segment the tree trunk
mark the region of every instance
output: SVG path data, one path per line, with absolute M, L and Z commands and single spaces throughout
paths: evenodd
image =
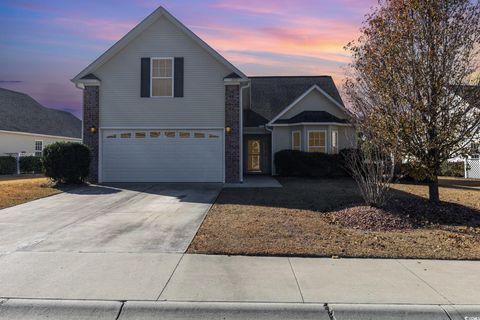
M 434 176 L 436 177 L 430 179 L 429 184 L 429 201 L 433 203 L 439 203 L 440 201 L 439 197 L 439 193 L 438 176 Z

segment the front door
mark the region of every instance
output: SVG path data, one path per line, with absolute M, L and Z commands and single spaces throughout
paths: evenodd
M 248 142 L 248 159 L 247 168 L 248 172 L 254 173 L 257 172 L 261 172 L 261 140 L 257 139 L 249 139 Z

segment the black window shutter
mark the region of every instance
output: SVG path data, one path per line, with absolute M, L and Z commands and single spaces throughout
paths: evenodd
M 150 97 L 150 69 L 151 71 L 150 64 L 150 58 L 141 58 L 141 97 Z
M 174 97 L 183 97 L 184 95 L 184 58 L 182 57 L 175 57 L 174 60 Z

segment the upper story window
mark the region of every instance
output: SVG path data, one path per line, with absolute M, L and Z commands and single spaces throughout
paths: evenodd
M 151 66 L 152 70 L 151 75 L 151 97 L 173 97 L 173 58 L 151 58 Z
M 332 152 L 333 154 L 337 154 L 338 152 L 338 131 L 336 130 L 332 130 L 331 133 Z
M 292 150 L 301 150 L 301 135 L 300 131 L 293 131 L 292 134 Z
M 325 153 L 326 151 L 326 132 L 317 130 L 318 131 L 309 131 L 308 134 L 308 152 L 316 152 Z
M 35 156 L 42 156 L 43 150 L 43 141 L 35 141 Z

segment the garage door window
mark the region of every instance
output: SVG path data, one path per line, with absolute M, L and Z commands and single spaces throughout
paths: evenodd
M 157 131 L 153 131 L 151 132 L 150 133 L 150 138 L 159 138 L 161 136 L 161 132 Z
M 220 137 L 219 136 L 214 134 L 209 134 L 209 138 L 211 139 L 215 139 Z
M 165 131 L 165 136 L 168 138 L 175 138 L 176 134 L 174 131 L 167 131 L 166 133 Z
M 140 139 L 146 138 L 146 133 L 144 132 L 136 132 L 135 134 L 135 138 Z
M 190 133 L 188 132 L 180 132 L 179 134 L 180 138 L 190 138 Z
M 205 138 L 205 133 L 195 132 L 194 135 L 195 138 Z
M 132 137 L 132 134 L 130 133 L 121 133 L 120 136 L 120 138 L 125 138 L 123 139 L 130 138 Z
M 109 139 L 116 139 L 117 137 L 117 135 L 115 134 L 110 134 L 112 135 L 107 135 L 106 138 Z

